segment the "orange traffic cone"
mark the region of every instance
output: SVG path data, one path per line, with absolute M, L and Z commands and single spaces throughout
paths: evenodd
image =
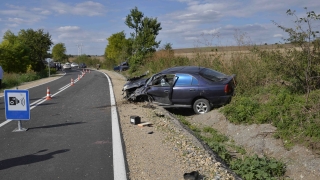
M 88 72 L 87 68 L 86 70 L 86 74 Z
M 89 68 L 89 73 L 91 73 L 90 70 Z
M 47 93 L 46 100 L 51 100 L 52 99 L 51 96 L 50 91 L 48 86 L 47 88 Z
M 80 75 L 78 75 L 78 82 L 80 79 Z
M 75 85 L 74 84 L 74 82 L 72 78 L 71 79 L 71 86 Z

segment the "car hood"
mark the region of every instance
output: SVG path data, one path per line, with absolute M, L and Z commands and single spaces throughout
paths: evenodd
M 125 84 L 123 88 L 123 91 L 133 88 L 137 88 L 145 85 L 149 78 L 142 78 L 144 77 L 150 72 L 148 71 L 143 74 L 139 76 L 131 78 L 127 78 L 127 81 L 129 82 L 125 83 Z
M 134 81 L 129 81 L 124 85 L 123 90 L 123 91 L 133 88 L 137 88 L 145 85 L 149 78 L 140 78 L 142 79 L 132 80 Z

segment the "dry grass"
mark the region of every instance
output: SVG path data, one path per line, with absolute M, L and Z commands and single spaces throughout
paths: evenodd
M 105 57 L 103 56 L 92 56 L 89 58 L 94 59 L 98 59 L 101 61 L 99 62 L 104 62 L 105 61 Z M 74 57 L 70 57 L 67 59 L 71 62 L 72 62 L 78 57 L 76 56 L 72 56 Z
M 212 56 L 212 55 L 216 56 L 220 56 L 221 60 L 229 60 L 233 57 L 238 56 L 239 54 L 243 55 L 247 55 L 251 54 L 250 50 L 255 46 L 226 46 L 224 47 L 208 47 L 194 48 L 174 49 L 174 56 L 177 56 L 190 58 L 194 58 L 200 54 L 203 55 Z M 274 45 L 260 45 L 256 46 L 257 48 L 265 50 L 270 50 L 279 49 L 278 45 L 272 44 Z M 293 48 L 294 46 L 290 44 L 283 44 L 282 47 L 283 50 L 287 48 Z

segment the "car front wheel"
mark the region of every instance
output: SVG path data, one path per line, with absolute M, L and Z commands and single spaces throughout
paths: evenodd
M 208 100 L 204 99 L 199 99 L 195 101 L 193 105 L 194 112 L 198 114 L 203 114 L 209 112 L 211 110 L 211 106 Z

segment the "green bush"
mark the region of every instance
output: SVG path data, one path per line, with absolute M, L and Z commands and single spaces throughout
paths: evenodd
M 236 159 L 230 162 L 230 168 L 244 179 L 249 180 L 267 180 L 278 179 L 278 178 L 283 176 L 285 172 L 285 164 L 274 159 L 270 158 L 263 157 L 259 157 L 256 155 L 252 156 L 247 156 L 243 159 Z
M 7 89 L 15 87 L 20 85 L 25 82 L 28 82 L 36 80 L 43 78 L 48 77 L 49 74 L 48 69 L 46 69 L 39 72 L 30 72 L 22 74 L 12 73 L 5 73 L 4 75 L 2 89 Z M 56 69 L 52 68 L 50 70 L 50 74 L 54 74 L 56 73 Z
M 235 96 L 230 104 L 224 107 L 221 111 L 222 112 L 227 116 L 228 120 L 234 123 L 254 123 L 252 122 L 252 118 L 259 110 L 259 108 L 260 104 L 255 100 L 249 97 L 239 96 Z

